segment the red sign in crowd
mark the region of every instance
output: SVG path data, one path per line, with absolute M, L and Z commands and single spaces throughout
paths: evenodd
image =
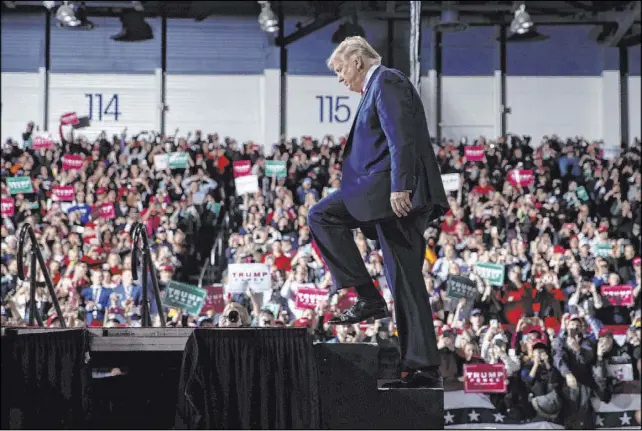
M 57 197 L 60 201 L 73 201 L 75 196 L 75 191 L 73 186 L 53 186 L 52 189 L 53 195 Z
M 252 168 L 250 160 L 240 160 L 233 162 L 234 179 L 235 178 L 251 175 L 251 168 Z
M 613 286 L 603 285 L 601 288 L 601 294 L 611 305 L 616 306 L 630 306 L 634 305 L 634 296 L 633 292 L 634 290 L 633 286 L 629 285 L 619 285 Z
M 465 148 L 465 156 L 468 162 L 469 161 L 483 161 L 485 154 L 485 150 L 483 146 L 468 146 L 466 147 Z
M 12 217 L 14 214 L 15 210 L 15 206 L 14 199 L 12 198 L 2 198 L 1 201 L 1 215 L 5 217 Z
M 224 289 L 222 284 L 215 284 L 204 288 L 208 292 L 201 310 L 201 313 L 204 313 L 212 309 L 215 313 L 222 313 L 224 309 L 225 305 L 224 294 Z
M 296 294 L 296 309 L 300 310 L 311 309 L 315 309 L 319 303 L 327 299 L 328 295 L 328 289 L 315 288 L 313 284 L 311 284 L 306 287 L 299 287 Z
M 464 391 L 467 393 L 507 393 L 507 380 L 505 366 L 504 364 L 464 364 Z
M 63 156 L 63 169 L 66 170 L 70 170 L 74 169 L 78 170 L 82 168 L 84 162 L 82 158 L 80 156 L 74 155 L 67 155 Z

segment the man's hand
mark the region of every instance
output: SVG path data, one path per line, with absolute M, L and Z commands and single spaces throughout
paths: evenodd
M 390 198 L 391 205 L 394 213 L 399 217 L 407 216 L 412 209 L 412 204 L 410 198 L 410 191 L 404 191 L 402 192 L 392 192 Z
M 579 352 L 581 347 L 579 342 L 576 338 L 572 337 L 568 337 L 567 340 L 567 344 L 570 349 L 576 353 L 578 353 Z
M 573 374 L 569 373 L 566 377 L 566 382 L 568 387 L 573 389 L 577 388 L 577 383 L 576 379 Z

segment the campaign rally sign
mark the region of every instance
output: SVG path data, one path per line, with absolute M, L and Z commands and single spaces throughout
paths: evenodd
M 589 200 L 589 196 L 584 186 L 579 186 L 575 191 L 577 196 L 581 201 L 585 202 Z
M 469 161 L 482 161 L 484 158 L 485 154 L 485 150 L 483 146 L 469 146 L 465 147 L 465 156 L 468 162 Z
M 204 289 L 199 288 L 195 286 L 184 283 L 177 282 L 172 280 L 168 283 L 163 300 L 163 305 L 169 308 L 174 308 L 187 311 L 191 315 L 198 316 L 200 313 L 204 303 L 205 298 L 208 292 Z
M 245 175 L 234 179 L 235 184 L 236 192 L 238 196 L 255 193 L 259 191 L 259 183 L 257 175 Z
M 75 190 L 73 186 L 53 186 L 52 191 L 53 195 L 60 201 L 73 201 L 75 196 Z
M 161 171 L 165 170 L 169 167 L 169 163 L 168 161 L 169 155 L 167 154 L 156 154 L 158 155 L 154 155 L 154 167 L 156 171 Z
M 314 284 L 306 284 L 300 286 L 296 292 L 295 301 L 295 308 L 298 310 L 315 309 L 320 302 L 322 302 L 328 298 L 328 289 L 316 288 Z
M 266 176 L 271 177 L 275 176 L 277 178 L 285 178 L 287 175 L 287 170 L 286 161 L 273 160 L 269 160 L 265 162 L 265 168 Z
M 498 364 L 464 364 L 464 393 L 507 393 L 507 377 L 504 363 Z
M 37 136 L 33 138 L 32 146 L 33 150 L 54 148 L 55 147 L 55 143 L 54 142 L 50 137 L 46 136 Z
M 92 212 L 95 211 L 97 217 L 110 220 L 115 218 L 115 208 L 113 202 L 107 202 L 94 207 Z
M 475 263 L 475 270 L 476 274 L 489 282 L 493 286 L 503 286 L 504 284 L 505 269 L 504 265 L 495 264 L 491 263 Z
M 4 217 L 12 217 L 15 213 L 15 202 L 13 198 L 4 198 L 4 196 L 1 200 L 1 215 Z
M 203 306 L 200 313 L 204 313 L 212 309 L 217 314 L 223 312 L 225 305 L 224 292 L 224 288 L 222 284 L 215 284 L 210 286 L 204 287 L 207 292 Z
M 608 257 L 611 255 L 612 251 L 612 245 L 609 243 L 601 243 L 597 244 L 595 252 L 596 256 L 601 257 Z
M 478 292 L 475 282 L 466 277 L 462 276 L 453 275 L 449 275 L 446 282 L 446 292 L 449 298 L 461 298 L 474 299 Z
M 233 162 L 233 168 L 234 178 L 237 178 L 250 175 L 251 173 L 251 160 L 240 160 Z
M 189 163 L 188 162 L 189 154 L 186 152 L 171 152 L 168 157 L 168 165 L 170 169 L 184 169 L 188 168 Z
M 206 208 L 212 213 L 216 215 L 220 213 L 222 206 L 222 204 L 217 202 L 208 202 Z
M 460 186 L 460 175 L 457 173 L 447 174 L 441 175 L 443 185 L 446 192 L 455 191 L 459 190 Z
M 633 293 L 634 289 L 632 285 L 618 285 L 614 286 L 604 285 L 601 288 L 601 293 L 602 297 L 606 299 L 610 305 L 615 306 L 630 306 L 634 305 L 634 301 L 635 299 Z
M 69 112 L 71 113 L 66 113 L 61 116 L 60 123 L 63 125 L 76 125 L 80 122 L 76 113 L 74 112 Z
M 78 170 L 82 168 L 84 161 L 80 156 L 76 155 L 64 155 L 62 160 L 63 162 L 63 170 L 74 170 L 72 169 Z
M 8 188 L 11 195 L 33 193 L 33 188 L 31 178 L 27 176 L 22 176 L 20 177 L 7 177 L 6 179 Z
M 271 274 L 268 265 L 257 263 L 243 263 L 239 264 L 228 264 L 228 282 L 226 289 L 226 293 L 245 293 L 248 288 L 255 292 L 271 290 Z
M 512 185 L 516 187 L 518 186 L 525 187 L 531 186 L 534 182 L 534 174 L 532 170 L 526 170 L 514 169 L 509 172 L 507 178 Z

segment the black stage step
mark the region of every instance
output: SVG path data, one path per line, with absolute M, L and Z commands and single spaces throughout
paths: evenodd
M 379 350 L 377 345 L 367 344 L 315 344 L 314 351 L 318 366 L 321 402 L 325 429 L 444 429 L 443 391 L 427 390 L 389 390 L 383 391 L 378 389 L 378 379 L 384 377 L 379 362 Z

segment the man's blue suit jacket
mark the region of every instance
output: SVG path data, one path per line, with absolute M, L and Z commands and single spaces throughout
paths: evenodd
M 374 222 L 396 217 L 390 205 L 390 193 L 408 190 L 412 192 L 413 211 L 424 211 L 430 220 L 443 215 L 449 207 L 436 158 L 430 140 L 424 108 L 418 92 L 404 74 L 397 70 L 379 66 L 369 80 L 356 114 L 344 151 L 343 175 L 341 189 L 346 207 L 352 216 L 360 222 Z

